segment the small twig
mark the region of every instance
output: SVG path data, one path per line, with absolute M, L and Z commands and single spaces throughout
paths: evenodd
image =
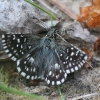
M 77 97 L 72 99 L 73 100 L 77 100 L 88 97 L 92 96 L 99 95 L 99 93 L 91 93 L 93 94 L 89 94 Z
M 59 1 L 57 0 L 48 0 L 51 4 L 56 5 L 60 8 L 58 9 L 60 9 L 66 14 L 73 19 L 77 19 L 77 15 L 72 11 Z
M 37 2 L 39 2 L 42 6 L 46 8 L 51 12 L 55 14 L 57 14 L 51 7 L 44 2 L 44 0 L 37 0 Z
M 91 69 L 92 68 L 94 67 L 86 61 L 86 65 L 87 63 Z

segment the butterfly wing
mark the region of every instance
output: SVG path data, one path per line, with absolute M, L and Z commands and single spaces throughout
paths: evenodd
M 17 69 L 20 74 L 27 79 L 31 79 L 31 80 L 40 78 L 38 74 L 38 71 L 40 67 L 39 68 L 40 65 L 38 64 L 42 64 L 38 61 L 40 61 L 38 57 L 37 53 L 39 53 L 39 51 L 36 47 L 36 49 L 32 50 L 32 52 L 28 53 L 23 57 L 19 59 L 18 59 L 16 63 L 17 63 Z
M 57 46 L 59 47 L 57 48 L 60 59 L 62 62 L 64 68 L 67 74 L 74 72 L 80 69 L 81 69 L 82 65 L 83 66 L 87 59 L 87 55 L 81 50 L 75 46 L 71 45 L 73 44 L 66 43 L 66 46 L 65 43 L 62 47 L 62 45 Z
M 3 47 L 5 51 L 8 55 L 10 58 L 11 56 L 11 59 L 15 61 L 20 58 L 32 48 L 35 44 L 35 42 L 32 42 L 35 40 L 32 35 L 33 34 L 12 34 L 8 33 L 10 34 L 3 34 L 2 37 L 2 41 Z
M 83 51 L 76 47 L 68 43 L 69 44 L 60 45 L 60 44 L 55 46 L 55 48 L 54 53 L 52 53 L 49 55 L 50 58 L 46 58 L 50 60 L 47 60 L 47 64 L 50 64 L 46 66 L 48 67 L 46 68 L 50 67 L 51 69 L 50 68 L 48 75 L 47 73 L 46 81 L 48 84 L 57 85 L 58 85 L 62 84 L 65 80 L 67 76 L 67 74 L 73 73 L 74 72 L 80 69 L 81 69 L 81 68 L 84 64 L 87 59 L 87 57 L 85 53 Z M 50 61 L 51 58 L 53 60 L 51 64 L 48 63 L 51 62 L 51 59 Z M 53 56 L 50 57 L 50 55 L 51 55 Z
M 17 61 L 17 69 L 18 71 L 22 76 L 27 78 L 28 79 L 32 79 L 30 80 L 41 78 L 41 79 L 45 79 L 45 81 L 49 84 L 55 85 L 59 85 L 63 83 L 65 80 L 67 76 L 67 75 L 63 67 L 62 66 L 61 62 L 57 53 L 56 50 L 55 45 L 52 49 L 52 45 L 48 45 L 48 41 L 49 40 L 45 41 L 44 45 L 40 46 L 37 46 L 35 49 L 31 50 L 31 52 L 30 53 L 26 55 L 22 58 L 18 60 Z

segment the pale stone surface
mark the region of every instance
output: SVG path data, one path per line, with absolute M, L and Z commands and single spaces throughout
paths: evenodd
M 26 25 L 26 26 L 24 25 L 27 24 L 32 24 L 27 22 L 29 21 L 26 21 L 34 16 L 38 17 L 37 18 L 39 17 L 39 12 L 34 8 L 36 7 L 34 7 L 23 0 L 0 0 L 0 30 L 11 31 L 16 27 L 21 28 L 19 27 L 24 27 L 24 26 L 27 28 L 29 28 L 30 25 Z

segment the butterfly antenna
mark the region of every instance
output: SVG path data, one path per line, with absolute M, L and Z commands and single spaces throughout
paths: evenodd
M 62 36 L 57 33 L 55 34 L 60 37 L 63 41 L 68 43 Z

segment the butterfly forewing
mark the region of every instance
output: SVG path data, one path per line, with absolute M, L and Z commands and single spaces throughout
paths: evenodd
M 78 48 L 70 44 L 69 46 L 69 44 L 64 46 L 63 45 L 63 49 L 62 46 L 59 46 L 59 51 L 58 49 L 60 59 L 62 62 L 64 68 L 67 74 L 74 72 L 80 69 L 81 69 L 81 68 L 85 62 L 87 58 L 86 54 L 81 50 Z
M 20 58 L 32 48 L 34 42 L 33 41 L 32 35 L 30 34 L 31 35 L 25 34 L 12 34 L 8 33 L 10 34 L 3 34 L 2 37 L 2 41 L 3 47 L 5 51 L 8 55 L 8 56 L 12 58 L 12 60 L 16 61 L 16 60 Z

